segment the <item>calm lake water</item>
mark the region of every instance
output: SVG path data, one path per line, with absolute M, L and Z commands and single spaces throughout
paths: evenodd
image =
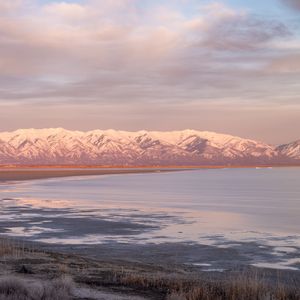
M 271 169 L 228 169 L 183 171 L 167 173 L 135 174 L 63 178 L 0 184 L 1 211 L 0 222 L 3 234 L 29 238 L 33 240 L 51 243 L 89 244 L 115 241 L 129 243 L 189 242 L 227 247 L 234 243 L 254 241 L 269 246 L 274 246 L 275 255 L 297 252 L 300 246 L 300 168 L 275 168 Z

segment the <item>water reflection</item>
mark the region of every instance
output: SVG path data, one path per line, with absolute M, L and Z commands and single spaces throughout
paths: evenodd
M 238 248 L 244 243 L 257 243 L 261 245 L 254 251 L 272 251 L 272 256 L 280 258 L 281 267 L 296 268 L 292 256 L 299 253 L 300 243 L 300 187 L 299 183 L 300 169 L 243 169 L 203 170 L 191 172 L 144 174 L 134 174 L 51 179 L 0 184 L 1 200 L 0 230 L 2 234 L 21 237 L 48 243 L 91 244 L 114 242 L 143 244 L 148 243 L 182 242 L 199 243 L 224 248 Z M 270 262 L 257 262 L 257 266 L 265 264 Z

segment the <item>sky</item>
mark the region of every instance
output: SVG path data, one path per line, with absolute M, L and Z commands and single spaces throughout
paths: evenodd
M 88 130 L 94 129 L 147 130 L 172 130 L 191 129 L 221 132 L 264 141 L 275 145 L 300 139 L 300 0 L 215 0 L 64 0 L 0 0 L 0 131 L 7 131 L 23 128 L 63 127 L 67 129 Z

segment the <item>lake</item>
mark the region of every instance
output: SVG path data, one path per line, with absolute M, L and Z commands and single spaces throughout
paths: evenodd
M 157 245 L 170 243 L 192 245 L 205 245 L 222 249 L 237 249 L 246 255 L 249 263 L 256 266 L 296 270 L 300 270 L 300 168 L 245 168 L 243 169 L 207 169 L 160 173 L 109 175 L 63 178 L 4 183 L 0 184 L 1 202 L 0 231 L 3 235 L 41 242 L 51 245 L 108 245 L 124 244 L 133 245 Z M 196 265 L 198 260 L 191 260 Z

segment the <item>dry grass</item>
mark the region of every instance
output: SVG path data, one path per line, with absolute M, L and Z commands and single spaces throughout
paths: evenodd
M 72 299 L 71 295 L 73 287 L 73 282 L 69 277 L 64 277 L 50 281 L 30 281 L 16 277 L 7 277 L 9 278 L 0 279 L 0 300 L 61 300 L 66 299 L 64 300 Z
M 5 238 L 0 238 L 0 258 L 5 258 L 9 257 L 14 258 L 20 258 L 25 257 L 29 255 L 32 255 L 35 251 L 35 249 L 33 245 L 31 245 L 27 242 L 25 247 L 25 243 L 21 241 Z
M 18 271 L 23 267 L 27 268 L 19 261 L 31 261 L 35 259 L 39 259 L 39 253 L 28 243 L 24 244 L 24 242 L 6 238 L 0 238 L 0 266 L 2 269 L 2 277 L 0 277 L 0 300 L 58 300 L 71 299 L 71 291 L 73 287 L 73 281 L 68 276 L 62 276 L 57 279 L 47 280 L 39 280 L 28 275 L 21 277 L 12 274 L 16 272 L 23 273 Z M 8 266 L 7 272 L 4 270 L 4 266 Z M 17 269 L 14 271 L 9 268 L 9 267 L 9 266 Z
M 254 300 L 284 300 L 288 299 L 292 300 L 296 300 L 300 299 L 299 289 L 297 288 L 277 286 L 271 286 L 257 279 L 244 277 L 243 279 L 233 279 L 228 282 L 216 282 L 206 283 L 208 282 L 197 283 L 194 287 L 172 292 L 168 296 L 167 300 Z
M 11 241 L 13 240 L 7 239 L 0 239 L 0 257 L 2 258 L 8 256 L 18 257 L 22 255 L 22 247 L 15 245 L 17 244 Z
M 147 290 L 157 291 L 165 294 L 167 300 L 288 300 L 300 300 L 300 289 L 299 282 L 294 284 L 292 281 L 288 284 L 282 285 L 278 280 L 278 284 L 268 284 L 261 275 L 245 273 L 237 277 L 228 278 L 227 280 L 219 280 L 215 281 L 203 278 L 189 277 L 186 275 L 168 275 L 160 274 L 144 275 L 132 274 L 119 274 L 114 276 L 114 281 L 119 284 L 127 287 L 131 287 L 137 290 Z
M 26 280 L 15 277 L 10 277 L 0 280 L 0 299 L 17 300 L 46 300 L 50 299 L 57 300 L 69 299 L 72 283 L 66 276 L 71 276 L 77 284 L 92 288 L 108 288 L 116 291 L 133 293 L 139 295 L 149 296 L 157 300 L 263 300 L 300 300 L 300 276 L 293 277 L 286 273 L 282 273 L 284 277 L 280 278 L 279 274 L 264 276 L 263 272 L 256 273 L 240 272 L 230 278 L 218 277 L 211 275 L 184 271 L 180 269 L 165 269 L 161 267 L 145 265 L 129 264 L 122 266 L 118 263 L 102 262 L 72 255 L 53 253 L 43 253 L 15 241 L 0 239 L 0 269 L 2 258 L 3 276 L 5 266 L 9 274 L 23 273 Z M 34 272 L 26 274 L 17 270 L 24 265 Z M 62 277 L 63 279 L 50 280 L 57 277 Z M 33 280 L 33 278 L 43 278 L 43 280 Z

